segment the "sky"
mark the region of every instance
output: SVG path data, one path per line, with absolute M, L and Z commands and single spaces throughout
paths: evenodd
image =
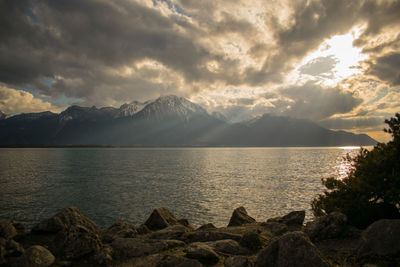
M 385 119 L 400 111 L 400 1 L 384 0 L 316 0 L 235 0 L 225 1 L 203 0 L 9 0 L 0 0 L 0 100 L 0 110 L 9 114 L 46 111 L 60 112 L 70 105 L 93 106 L 118 106 L 135 101 L 144 101 L 171 94 L 179 95 L 201 105 L 210 112 L 220 112 L 233 122 L 245 120 L 267 113 L 309 119 L 327 128 L 368 134 L 379 141 L 386 141 L 391 138 L 382 131 Z

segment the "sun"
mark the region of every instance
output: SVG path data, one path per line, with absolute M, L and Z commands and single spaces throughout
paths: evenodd
M 310 66 L 314 62 L 327 58 L 334 60 L 334 62 L 328 72 L 323 75 L 314 75 L 314 77 L 320 80 L 327 85 L 335 85 L 344 79 L 361 72 L 360 63 L 366 59 L 367 59 L 367 55 L 363 54 L 361 48 L 353 46 L 353 43 L 361 33 L 361 27 L 356 27 L 347 33 L 342 35 L 336 35 L 326 40 L 319 46 L 317 50 L 313 52 L 303 59 L 296 70 L 302 75 L 300 69 L 306 65 Z

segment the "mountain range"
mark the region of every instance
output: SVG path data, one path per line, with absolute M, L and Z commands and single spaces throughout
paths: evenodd
M 277 116 L 267 114 L 249 121 L 238 123 L 228 123 L 222 114 L 216 113 L 209 114 L 204 108 L 181 97 L 172 95 L 161 97 L 155 100 L 142 103 L 136 101 L 123 105 L 119 108 L 108 107 L 104 108 L 72 106 L 58 114 L 49 111 L 37 113 L 21 114 L 9 117 L 5 115 L 0 116 L 0 146 L 33 146 L 88 145 L 133 146 L 246 146 L 335 146 L 358 145 L 373 145 L 377 142 L 365 134 L 358 135 L 342 131 L 333 131 L 322 127 L 308 120 Z

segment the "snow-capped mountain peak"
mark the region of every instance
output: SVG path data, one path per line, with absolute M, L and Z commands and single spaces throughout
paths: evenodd
M 154 101 L 150 103 L 143 108 L 138 115 L 142 117 L 147 118 L 161 119 L 174 116 L 174 117 L 186 120 L 195 115 L 203 115 L 207 116 L 208 114 L 206 110 L 200 106 L 191 102 L 183 97 L 179 97 L 174 95 L 169 95 L 167 96 L 163 96 L 158 98 Z

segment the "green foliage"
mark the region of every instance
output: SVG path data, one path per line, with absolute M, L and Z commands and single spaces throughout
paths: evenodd
M 343 179 L 331 178 L 323 179 L 322 182 L 325 186 L 327 190 L 312 201 L 312 207 L 315 216 L 321 216 L 334 211 L 339 211 L 347 215 L 350 224 L 361 228 L 365 228 L 374 221 L 384 218 L 400 218 L 399 207 L 400 209 L 400 114 L 397 113 L 394 118 L 385 121 L 389 127 L 383 131 L 392 135 L 393 140 L 387 143 L 379 143 L 370 151 L 363 149 L 352 159 L 349 155 L 346 159 L 352 162 L 352 167 L 348 175 Z

